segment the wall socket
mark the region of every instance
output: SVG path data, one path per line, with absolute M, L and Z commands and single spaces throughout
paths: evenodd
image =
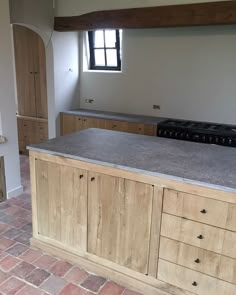
M 90 104 L 94 102 L 94 100 L 92 99 L 85 99 L 85 103 L 90 103 Z
M 160 105 L 153 105 L 153 109 L 160 110 Z

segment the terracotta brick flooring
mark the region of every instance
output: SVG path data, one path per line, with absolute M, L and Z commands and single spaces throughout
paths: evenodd
M 24 189 L 24 193 L 18 197 L 10 199 L 5 202 L 0 204 L 0 295 L 43 295 L 47 294 L 54 295 L 81 295 L 85 294 L 114 295 L 142 295 L 128 290 L 121 286 L 102 277 L 91 274 L 82 269 L 77 265 L 73 265 L 41 251 L 31 248 L 29 241 L 32 235 L 30 190 L 29 169 L 28 158 L 21 155 L 21 168 L 22 182 Z

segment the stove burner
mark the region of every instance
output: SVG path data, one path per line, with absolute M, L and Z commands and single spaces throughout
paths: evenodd
M 236 147 L 236 126 L 230 125 L 213 123 L 201 122 L 182 120 L 173 120 L 169 119 L 161 122 L 158 126 L 157 136 L 170 138 L 184 140 L 199 142 L 204 143 L 215 144 L 227 146 Z

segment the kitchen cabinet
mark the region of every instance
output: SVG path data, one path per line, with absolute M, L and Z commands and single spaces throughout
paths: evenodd
M 213 188 L 207 184 L 175 177 L 162 173 L 161 167 L 157 169 L 158 173 L 153 172 L 153 157 L 146 156 L 141 150 L 131 158 L 123 152 L 135 142 L 137 148 L 143 141 L 143 137 L 121 133 L 118 138 L 123 150 L 116 148 L 117 143 L 109 144 L 108 149 L 104 148 L 106 142 L 114 136 L 114 132 L 89 130 L 81 134 L 55 139 L 49 144 L 43 144 L 30 150 L 30 158 L 32 190 L 33 226 L 32 245 L 66 260 L 77 263 L 90 271 L 108 278 L 144 294 L 153 295 L 163 294 L 188 295 L 192 294 L 199 295 L 236 295 L 236 239 L 235 218 L 236 194 L 234 188 L 217 186 Z M 96 145 L 96 140 L 93 141 L 94 133 L 100 135 L 101 144 Z M 147 144 L 155 144 L 158 139 L 147 137 Z M 159 151 L 153 150 L 154 155 L 158 156 Z M 160 145 L 165 145 L 165 140 L 161 140 Z M 142 163 L 142 170 L 136 168 Z M 212 147 L 213 153 L 216 147 Z M 140 163 L 136 164 L 140 158 Z
M 46 66 L 45 47 L 43 41 L 38 34 L 27 28 L 19 25 L 13 25 L 15 60 L 17 89 L 18 109 L 18 114 L 22 116 L 27 116 L 31 117 L 44 118 L 48 118 L 47 103 L 47 96 L 46 73 Z
M 38 234 L 45 237 L 61 242 L 67 247 L 86 251 L 87 247 L 87 172 L 82 169 L 79 169 L 45 161 L 38 159 L 35 164 L 36 168 L 37 204 L 37 212 Z
M 64 135 L 90 128 L 98 128 L 110 130 L 139 134 L 154 136 L 156 135 L 156 126 L 153 124 L 130 122 L 123 120 L 117 120 L 102 118 L 91 117 L 71 115 L 65 114 L 61 114 L 61 135 Z
M 153 197 L 154 191 L 154 186 L 116 177 L 89 172 L 88 201 L 88 252 L 144 274 L 148 274 L 148 268 L 150 239 L 152 210 Z
M 46 66 L 45 47 L 42 39 L 33 31 L 25 27 L 18 25 L 13 25 L 15 59 L 17 94 L 17 100 L 18 116 L 17 120 L 18 126 L 18 140 L 20 153 L 26 153 L 26 146 L 29 144 L 38 143 L 48 139 L 48 125 L 47 121 L 48 115 L 47 96 L 46 73 Z
M 27 153 L 26 147 L 31 144 L 34 144 L 42 142 L 47 140 L 48 138 L 48 121 L 44 119 L 33 118 L 27 117 L 17 116 L 18 136 L 19 149 L 20 153 L 25 154 Z

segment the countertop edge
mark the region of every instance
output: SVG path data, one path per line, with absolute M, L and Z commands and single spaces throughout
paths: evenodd
M 75 115 L 87 117 L 104 119 L 111 120 L 124 121 L 124 120 L 128 122 L 139 123 L 156 125 L 161 122 L 167 119 L 168 118 L 160 117 L 148 116 L 136 114 L 115 113 L 109 112 L 102 112 L 94 110 L 81 110 L 61 111 L 60 114 L 72 115 L 77 116 Z
M 123 170 L 132 172 L 139 173 L 150 176 L 156 176 L 158 177 L 181 182 L 188 184 L 197 185 L 203 187 L 204 187 L 211 189 L 220 190 L 227 193 L 236 193 L 236 189 L 231 188 L 204 182 L 194 180 L 180 177 L 156 172 L 153 172 L 146 170 L 115 164 L 110 163 L 92 159 L 75 156 L 58 152 L 50 151 L 45 149 L 32 147 L 33 146 L 27 146 L 28 151 L 34 151 L 42 153 L 47 154 L 58 156 L 75 160 L 77 160 L 94 164 L 110 167 Z

